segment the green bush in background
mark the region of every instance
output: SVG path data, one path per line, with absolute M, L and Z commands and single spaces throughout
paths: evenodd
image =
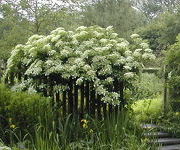
M 0 133 L 1 137 L 3 137 L 4 131 L 9 129 L 13 130 L 18 129 L 22 132 L 23 130 L 27 130 L 31 131 L 31 128 L 38 123 L 40 117 L 42 117 L 46 112 L 50 110 L 49 105 L 49 99 L 48 99 L 37 94 L 30 94 L 23 92 L 13 92 L 6 87 L 5 86 L 5 85 L 0 84 Z M 8 137 L 6 136 L 4 135 L 4 137 Z
M 162 116 L 163 108 L 163 103 L 162 98 L 155 98 L 153 99 L 149 99 L 139 100 L 135 102 L 132 106 L 133 112 L 134 110 L 134 115 L 136 120 L 142 122 L 156 122 L 159 118 L 160 117 Z
M 166 71 L 168 78 L 170 90 L 170 97 L 174 99 L 179 99 L 180 97 L 180 33 L 177 37 L 177 42 L 169 47 L 169 49 L 166 54 Z
M 139 79 L 140 80 L 137 80 L 134 84 L 134 90 L 133 88 L 132 98 L 136 100 L 151 98 L 154 98 L 158 96 L 162 93 L 163 89 L 163 83 L 162 79 L 159 78 L 156 74 L 152 73 L 142 73 L 142 74 Z

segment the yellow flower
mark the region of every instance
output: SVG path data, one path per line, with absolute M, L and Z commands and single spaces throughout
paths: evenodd
M 177 117 L 180 113 L 180 112 L 176 112 L 175 114 Z
M 82 128 L 88 128 L 88 126 L 85 122 L 82 126 L 84 127 Z
M 92 133 L 94 132 L 91 128 L 89 132 Z
M 86 124 L 89 122 L 85 119 L 83 119 L 80 121 Z
M 85 119 L 83 119 L 81 120 L 82 124 L 83 129 L 84 128 L 88 128 L 88 121 Z
M 11 126 L 10 124 L 10 128 L 14 129 L 16 127 L 13 123 Z

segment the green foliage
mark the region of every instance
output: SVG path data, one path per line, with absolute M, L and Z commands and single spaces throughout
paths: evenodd
M 25 147 L 29 150 L 57 150 L 61 149 L 70 150 L 75 149 L 82 150 L 87 149 L 98 150 L 102 150 L 117 149 L 120 147 L 126 150 L 133 149 L 138 149 L 140 150 L 149 149 L 149 146 L 145 142 L 141 142 L 140 137 L 136 135 L 142 132 L 136 126 L 133 119 L 127 112 L 120 112 L 122 113 L 102 121 L 95 120 L 88 117 L 88 116 L 80 121 L 74 120 L 72 116 L 68 116 L 65 120 L 58 120 L 56 124 L 50 116 L 45 119 L 48 120 L 46 125 L 41 124 L 35 128 L 35 136 L 29 140 L 28 136 L 25 137 L 23 142 Z M 31 142 L 28 144 L 25 142 L 27 141 Z
M 170 93 L 172 98 L 179 98 L 180 96 L 180 35 L 178 35 L 177 38 L 177 42 L 169 47 L 169 49 L 166 54 L 166 66 L 167 64 L 166 70 L 167 75 L 168 73 L 167 77 L 168 75 L 168 80 L 170 88 Z
M 159 121 L 161 125 L 162 125 L 164 129 L 170 133 L 171 133 L 177 137 L 180 137 L 180 125 L 179 127 L 180 121 L 180 112 L 178 111 L 173 112 L 175 111 L 173 111 L 168 112 L 167 114 L 163 115 Z
M 133 109 L 136 120 L 142 122 L 156 122 L 162 115 L 163 106 L 163 102 L 162 102 L 161 98 L 157 98 L 155 99 L 149 99 L 139 100 L 135 102 L 132 106 L 132 110 Z
M 3 136 L 3 130 L 10 129 L 15 130 L 19 130 L 22 132 L 26 131 L 24 130 L 28 130 L 30 131 L 34 125 L 38 123 L 39 119 L 39 117 L 43 116 L 45 112 L 50 110 L 49 107 L 49 99 L 39 96 L 41 95 L 33 94 L 31 95 L 26 93 L 20 92 L 17 93 L 10 90 L 3 85 L 1 83 L 0 88 L 0 122 L 1 136 Z
M 179 8 L 180 4 L 179 0 L 153 0 L 149 1 L 145 0 L 135 0 L 136 7 L 144 13 L 149 20 L 151 20 L 155 18 L 159 15 L 162 14 L 167 11 L 175 12 Z
M 156 74 L 152 73 L 142 73 L 139 78 L 139 80 L 137 80 L 134 82 L 134 86 L 132 95 L 133 99 L 139 100 L 141 99 L 154 98 L 162 94 L 163 88 L 163 80 L 159 78 Z
M 57 6 L 54 2 L 50 1 L 43 2 L 35 0 L 10 0 L 6 1 L 2 0 L 2 2 L 0 2 L 0 60 L 3 59 L 1 60 L 7 61 L 13 48 L 18 44 L 24 44 L 31 35 L 36 34 L 41 34 L 46 35 L 48 34 L 53 30 L 60 26 L 67 28 L 72 29 L 77 26 L 78 22 L 76 18 L 77 18 L 77 13 L 74 12 L 70 12 L 70 10 L 66 8 L 63 9 L 58 7 Z
M 0 17 L 0 60 L 7 60 L 9 57 L 11 51 L 14 46 L 21 43 L 25 43 L 25 42 L 30 34 L 30 31 L 28 31 L 28 24 L 27 20 L 23 19 L 21 20 L 19 15 L 16 14 L 18 14 L 17 10 L 12 8 L 11 5 L 7 4 L 0 4 L 0 10 L 2 17 L 1 19 Z M 27 28 L 26 30 L 24 29 Z
M 88 5 L 86 5 L 82 8 L 83 12 L 82 23 L 86 26 L 98 25 L 104 27 L 113 26 L 116 32 L 122 36 L 120 37 L 123 37 L 128 38 L 131 33 L 137 28 L 137 25 L 139 27 L 143 25 L 145 21 L 145 17 L 138 11 L 133 7 L 132 8 L 132 4 L 130 0 L 114 0 L 116 1 L 108 0 L 95 0 L 97 1 L 93 1 Z
M 175 43 L 176 39 L 176 36 L 179 34 L 180 30 L 180 23 L 179 18 L 180 14 L 177 10 L 177 12 L 167 12 L 160 15 L 149 24 L 143 27 L 138 29 L 139 30 L 138 32 L 142 37 L 144 39 L 148 40 L 150 45 L 150 48 L 154 50 L 155 52 L 159 53 L 163 50 L 167 49 L 168 46 Z

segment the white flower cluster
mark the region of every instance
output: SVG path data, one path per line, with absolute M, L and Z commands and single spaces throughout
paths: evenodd
M 67 31 L 63 28 L 59 28 L 51 32 L 51 34 L 47 36 L 43 36 L 35 35 L 29 38 L 28 42 L 24 45 L 18 45 L 12 52 L 11 56 L 8 61 L 7 69 L 6 74 L 7 75 L 11 72 L 15 72 L 19 71 L 18 65 L 21 64 L 23 69 L 21 71 L 30 78 L 34 80 L 34 85 L 37 83 L 38 78 L 34 77 L 44 76 L 48 77 L 52 74 L 58 74 L 58 76 L 67 80 L 70 78 L 77 79 L 76 82 L 77 85 L 81 85 L 85 81 L 93 81 L 96 92 L 103 96 L 103 101 L 114 104 L 119 104 L 119 99 L 120 95 L 115 92 L 110 92 L 107 87 L 113 84 L 114 78 L 115 76 L 119 80 L 124 80 L 129 83 L 136 75 L 135 70 L 138 70 L 142 65 L 142 61 L 146 60 L 155 59 L 151 49 L 149 49 L 148 44 L 143 41 L 137 34 L 134 34 L 130 37 L 133 39 L 134 43 L 129 42 L 124 39 L 118 37 L 118 34 L 114 32 L 112 27 L 102 28 L 97 26 L 87 27 L 82 26 L 73 31 Z M 62 86 L 60 85 L 55 87 L 56 90 L 62 90 Z M 34 88 L 29 88 L 29 91 L 34 91 Z M 37 86 L 31 86 L 32 87 L 36 87 Z

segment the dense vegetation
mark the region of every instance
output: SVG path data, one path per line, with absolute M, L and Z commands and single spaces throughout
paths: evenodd
M 143 123 L 155 123 L 160 125 L 173 134 L 180 137 L 180 57 L 180 4 L 179 0 L 94 0 L 87 1 L 83 0 L 64 0 L 60 1 L 50 0 L 0 0 L 0 76 L 1 80 L 0 89 L 0 149 L 7 150 L 59 150 L 84 149 L 101 150 L 115 149 L 134 150 L 157 149 L 156 145 L 151 145 L 142 137 L 143 132 L 139 125 Z M 89 110 L 93 105 L 94 109 L 94 114 L 99 113 L 101 117 L 92 114 Z M 82 105 L 85 110 L 80 111 Z M 75 108 L 70 111 L 69 107 Z M 64 110 L 68 112 L 63 115 Z
M 172 98 L 176 98 L 176 99 L 180 98 L 180 33 L 177 37 L 177 42 L 169 47 L 169 49 L 166 55 L 167 55 L 166 60 L 168 77 L 169 81 L 170 85 L 169 83 L 171 90 L 171 96 Z

